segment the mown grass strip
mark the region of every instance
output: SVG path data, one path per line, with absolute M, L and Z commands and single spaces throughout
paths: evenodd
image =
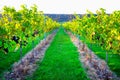
M 63 28 L 60 28 L 60 29 L 54 38 L 50 46 L 47 50 L 45 54 L 45 56 L 42 62 L 37 64 L 39 65 L 38 69 L 34 73 L 32 77 L 28 78 L 28 80 L 88 80 L 86 76 L 86 74 L 81 66 L 79 59 L 79 55 L 77 51 L 77 49 L 71 41 L 69 36 L 65 33 Z

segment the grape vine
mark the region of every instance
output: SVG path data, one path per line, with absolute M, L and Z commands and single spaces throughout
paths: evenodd
M 79 34 L 79 35 L 84 37 L 85 39 L 90 41 L 90 43 L 96 43 L 106 50 L 107 51 L 112 51 L 114 53 L 120 54 L 120 43 L 119 45 L 120 41 L 120 11 L 115 11 L 111 14 L 107 14 L 105 11 L 105 9 L 101 8 L 99 8 L 101 9 L 96 11 L 96 15 L 95 15 L 91 12 L 87 10 L 87 14 L 83 15 L 85 16 L 79 17 L 79 15 L 75 15 L 76 18 L 71 21 L 67 22 L 66 22 L 62 25 L 67 29 L 68 29 L 77 34 Z
M 45 33 L 50 31 L 58 27 L 59 25 L 60 24 L 55 21 L 54 21 L 50 18 L 44 15 L 45 14 L 41 11 L 38 11 L 36 5 L 31 6 L 31 7 L 29 10 L 25 5 L 21 5 L 21 9 L 17 11 L 14 7 L 9 7 L 5 6 L 3 9 L 2 13 L 2 17 L 0 19 L 0 50 L 2 53 L 6 53 L 14 51 L 20 47 L 20 45 L 26 46 L 29 40 L 34 41 L 34 39 L 37 37 L 35 36 L 40 36 L 45 34 Z

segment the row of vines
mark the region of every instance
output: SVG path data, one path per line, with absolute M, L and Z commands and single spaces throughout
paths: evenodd
M 101 9 L 96 11 L 96 15 L 95 16 L 92 12 L 88 11 L 86 12 L 88 13 L 81 17 L 78 15 L 74 15 L 77 17 L 71 21 L 64 23 L 63 26 L 67 29 L 68 29 L 77 34 L 83 37 L 87 40 L 92 44 L 97 43 L 95 44 L 99 45 L 107 51 L 112 51 L 114 53 L 120 54 L 120 11 L 115 11 L 111 14 L 107 14 L 105 11 L 105 9 L 101 8 Z
M 0 53 L 6 53 L 16 51 L 22 44 L 25 47 L 27 45 L 28 41 L 34 41 L 34 40 L 37 36 L 41 36 L 50 31 L 58 27 L 60 25 L 55 21 L 54 21 L 50 18 L 44 15 L 42 11 L 38 11 L 36 5 L 32 6 L 29 10 L 25 5 L 21 5 L 21 9 L 17 11 L 14 7 L 9 7 L 5 6 L 3 9 L 2 13 L 1 14 L 2 16 L 0 18 Z

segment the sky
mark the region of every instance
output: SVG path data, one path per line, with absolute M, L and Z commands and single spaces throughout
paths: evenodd
M 54 14 L 52 13 L 57 14 L 74 14 L 72 13 L 82 14 L 86 13 L 86 10 L 89 10 L 93 12 L 94 13 L 101 8 L 107 9 L 106 10 L 107 13 L 111 13 L 116 10 L 120 10 L 120 1 L 118 0 L 0 0 L 0 10 L 2 10 L 3 6 L 7 5 L 5 6 L 16 7 L 14 8 L 18 10 L 20 9 L 20 5 L 25 4 L 26 4 L 28 8 L 34 4 L 36 4 L 38 6 L 38 10 L 41 11 L 43 11 L 45 13 Z

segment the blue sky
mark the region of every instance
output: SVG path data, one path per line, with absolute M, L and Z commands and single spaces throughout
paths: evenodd
M 44 12 L 45 13 L 52 13 L 61 14 L 61 13 L 65 14 L 80 13 L 86 13 L 86 11 L 87 9 L 93 12 L 93 13 L 100 8 L 105 8 L 107 13 L 110 13 L 114 11 L 115 10 L 120 10 L 120 1 L 118 0 L 0 0 L 0 9 L 1 11 L 4 5 L 11 6 L 11 7 L 13 6 L 18 10 L 20 9 L 20 5 L 22 4 L 26 4 L 28 8 L 34 4 L 36 4 L 37 5 L 39 10 Z

